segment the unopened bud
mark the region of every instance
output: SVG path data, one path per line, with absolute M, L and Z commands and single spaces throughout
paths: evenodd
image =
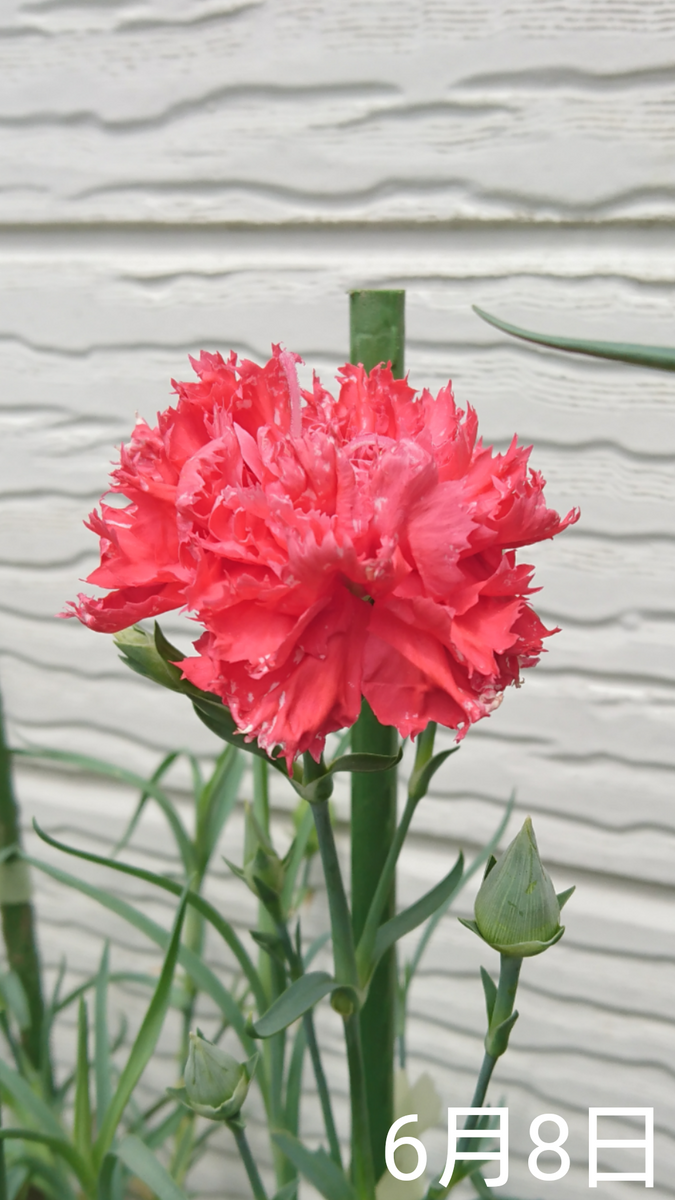
M 531 820 L 528 816 L 520 831 L 499 860 L 490 864 L 476 898 L 474 909 L 475 921 L 464 923 L 501 954 L 512 957 L 529 957 L 540 953 L 557 942 L 565 931 L 560 922 L 561 908 L 573 890 L 558 897 L 540 858 Z
M 226 1052 L 206 1039 L 198 1031 L 189 1033 L 189 1053 L 184 1075 L 185 1102 L 199 1115 L 215 1120 L 230 1120 L 237 1117 L 245 1100 L 255 1069 L 257 1055 L 242 1065 Z

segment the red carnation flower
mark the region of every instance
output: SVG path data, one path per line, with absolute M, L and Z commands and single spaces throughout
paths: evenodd
M 562 519 L 545 505 L 542 475 L 527 468 L 530 451 L 513 442 L 505 454 L 495 454 L 477 439 L 477 414 L 456 408 L 450 384 L 434 397 L 392 377 L 390 368 L 343 367 L 336 400 L 315 379 L 312 393 L 300 390 L 295 365 L 299 357 L 276 346 L 266 366 L 203 352 L 193 364 L 200 382 L 174 384 L 179 403 L 159 416 L 156 429 L 139 421 L 112 477 L 112 490 L 129 498 L 123 510 L 103 503 L 88 524 L 100 536 L 101 563 L 87 581 L 112 591 L 101 600 L 81 595 L 71 614 L 98 631 L 113 632 L 180 606 L 192 612 L 205 630 L 195 644 L 197 654 L 177 664 L 192 683 L 223 698 L 240 730 L 268 751 L 282 745 L 288 761 L 305 750 L 318 759 L 328 733 L 354 724 L 364 695 L 379 720 L 414 738 L 432 719 L 459 732 L 495 709 L 506 686 L 519 680 L 521 669 L 537 663 L 547 631 L 528 602 L 532 567 L 516 563 L 516 548 L 551 537 L 579 518 L 576 509 Z

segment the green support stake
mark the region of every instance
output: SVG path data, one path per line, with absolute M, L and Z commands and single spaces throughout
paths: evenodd
M 48 1047 L 43 1036 L 44 1014 L 40 961 L 38 952 L 33 908 L 29 896 L 28 866 L 16 857 L 11 856 L 0 868 L 0 875 L 4 875 L 3 885 L 0 889 L 0 912 L 8 965 L 19 976 L 26 995 L 30 1016 L 30 1025 L 22 1034 L 23 1048 L 34 1067 L 42 1073 L 48 1089 L 52 1084 Z M 11 757 L 6 740 L 1 700 L 0 701 L 0 851 L 21 845 L 20 818 L 13 785 Z
M 382 960 L 372 980 L 368 999 L 360 1014 L 367 1099 L 375 1177 L 379 1178 L 385 1170 L 384 1150 L 387 1133 L 394 1119 L 393 1094 L 396 1005 L 396 956 L 393 948 Z M 397 806 L 397 772 L 395 768 L 383 774 L 352 774 L 351 849 L 352 912 L 355 940 L 359 938 L 396 828 Z M 381 362 L 391 362 L 394 376 L 400 379 L 404 372 L 404 311 L 405 293 L 401 291 L 357 291 L 350 295 L 351 360 L 370 370 Z M 367 702 L 363 700 L 361 714 L 352 731 L 352 751 L 396 756 L 399 748 L 398 731 L 378 722 Z M 392 888 L 383 921 L 395 914 L 395 887 Z

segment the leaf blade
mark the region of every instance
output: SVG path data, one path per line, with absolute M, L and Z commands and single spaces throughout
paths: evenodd
M 282 1152 L 305 1178 L 315 1187 L 326 1200 L 356 1200 L 356 1195 L 348 1180 L 340 1169 L 322 1149 L 315 1152 L 310 1151 L 296 1138 L 292 1134 L 282 1131 L 272 1133 L 272 1138 Z
M 476 306 L 472 306 L 475 313 L 488 324 L 518 339 L 555 349 L 588 356 L 623 362 L 648 368 L 667 371 L 675 371 L 675 348 L 649 345 L 601 341 L 563 337 L 529 331 L 495 317 Z
M 339 986 L 333 977 L 325 972 L 309 972 L 293 982 L 289 988 L 278 997 L 270 1007 L 254 1025 L 256 1036 L 263 1038 L 271 1037 L 285 1029 L 322 999 L 331 993 Z
M 373 968 L 388 949 L 398 940 L 433 915 L 440 906 L 448 901 L 460 885 L 462 880 L 464 860 L 461 852 L 452 869 L 435 887 L 431 889 L 416 902 L 380 926 L 376 935 L 373 959 Z

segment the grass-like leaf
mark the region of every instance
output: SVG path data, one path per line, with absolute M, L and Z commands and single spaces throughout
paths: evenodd
M 70 1167 L 85 1191 L 90 1192 L 94 1184 L 94 1178 L 87 1164 L 81 1157 L 76 1150 L 63 1136 L 57 1137 L 47 1133 L 26 1128 L 1 1128 L 0 1133 L 0 1139 L 7 1140 L 19 1140 L 38 1143 L 46 1146 L 56 1155 L 64 1160 Z
M 195 870 L 194 853 L 191 841 L 175 807 L 165 791 L 151 779 L 145 779 L 133 772 L 106 762 L 95 757 L 57 750 L 34 748 L 12 750 L 14 756 L 58 762 L 90 772 L 129 786 L 148 794 L 157 802 L 165 816 L 173 833 L 187 876 Z
M 150 1190 L 157 1200 L 187 1200 L 187 1196 L 143 1141 L 135 1135 L 129 1135 L 123 1139 L 117 1150 L 118 1156 L 124 1163 Z
M 101 1125 L 107 1112 L 112 1094 L 112 1086 L 107 1005 L 109 978 L 109 944 L 107 941 L 104 948 L 96 981 L 94 1019 L 94 1067 L 97 1126 Z
M 675 348 L 658 346 L 562 337 L 530 331 L 501 320 L 473 305 L 473 311 L 482 319 L 494 327 L 518 339 L 560 350 L 600 358 L 628 363 L 648 368 L 666 371 L 675 371 Z
M 131 1095 L 155 1049 L 169 1005 L 170 993 L 173 976 L 179 953 L 181 932 L 187 904 L 187 888 L 181 897 L 158 984 L 108 1107 L 104 1120 L 100 1126 L 94 1149 L 95 1160 L 99 1165 L 110 1148 L 118 1126 Z
M 447 876 L 415 903 L 380 926 L 375 941 L 373 968 L 390 947 L 403 936 L 414 929 L 431 916 L 450 899 L 461 884 L 464 862 L 461 852 L 457 861 Z
M 166 950 L 170 935 L 164 928 L 120 898 L 113 895 L 32 856 L 25 856 L 26 861 L 36 868 L 54 879 L 87 895 L 118 915 L 145 934 L 161 948 Z M 235 999 L 206 964 L 186 946 L 180 946 L 178 961 L 199 989 L 209 995 L 234 1029 L 248 1055 L 255 1053 L 255 1045 L 247 1034 L 244 1019 Z M 259 1069 L 258 1077 L 264 1087 Z
M 355 1192 L 344 1174 L 323 1149 L 313 1152 L 308 1150 L 299 1140 L 289 1133 L 280 1131 L 272 1134 L 272 1138 L 282 1152 L 296 1168 L 317 1190 L 327 1200 L 356 1200 Z
M 84 998 L 80 998 L 78 1022 L 77 1055 L 75 1077 L 75 1098 L 74 1107 L 73 1138 L 75 1146 L 84 1161 L 88 1161 L 91 1152 L 92 1140 L 92 1120 L 89 1085 L 89 1072 L 88 1036 L 89 1031 L 87 1007 Z
M 188 889 L 188 901 L 213 927 L 220 935 L 234 954 L 250 984 L 260 1012 L 266 1008 L 267 1000 L 259 975 L 246 950 L 233 928 L 203 896 Z M 150 871 L 78 849 L 60 841 L 45 833 L 34 820 L 34 828 L 39 837 L 47 844 L 67 854 L 146 881 L 176 896 L 180 895 L 183 889 L 178 882 Z

